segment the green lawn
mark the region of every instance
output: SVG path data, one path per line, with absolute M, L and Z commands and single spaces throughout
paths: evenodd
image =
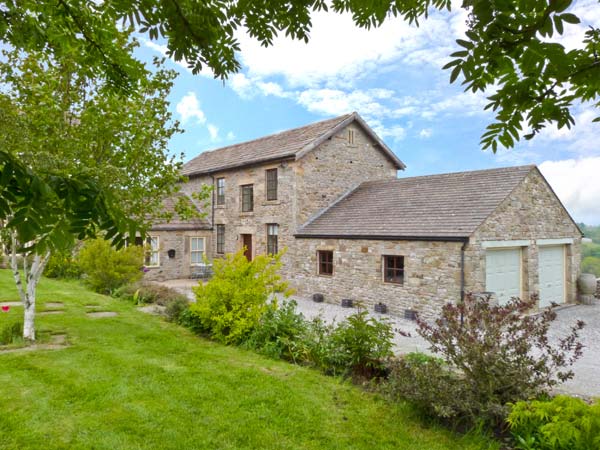
M 496 449 L 497 445 L 471 436 L 463 437 L 442 429 L 427 427 L 411 416 L 408 405 L 394 406 L 341 380 L 321 375 L 316 371 L 266 359 L 251 352 L 219 345 L 195 336 L 185 329 L 139 312 L 130 304 L 92 293 L 78 283 L 43 280 L 39 288 L 38 311 L 44 310 L 44 302 L 65 302 L 65 314 L 37 317 L 38 328 L 46 332 L 66 332 L 70 346 L 63 349 L 0 354 L 0 449 L 318 449 Z M 8 270 L 0 270 L 0 301 L 14 301 L 18 298 Z M 88 318 L 85 313 L 87 304 L 98 304 L 98 309 L 116 311 L 120 314 L 110 318 Z M 0 325 L 10 315 L 22 315 L 22 308 L 13 307 L 9 313 L 0 313 Z

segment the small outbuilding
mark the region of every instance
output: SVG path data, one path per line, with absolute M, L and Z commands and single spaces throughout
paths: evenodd
M 437 313 L 445 302 L 458 300 L 467 292 L 491 292 L 501 305 L 513 297 L 528 298 L 537 293 L 540 309 L 554 303 L 574 302 L 576 298 L 576 280 L 579 273 L 582 233 L 539 170 L 534 165 L 507 168 L 363 182 L 299 228 L 295 235 L 293 285 L 302 295 L 323 294 L 326 301 L 337 303 L 346 298 L 361 302 L 370 307 L 381 302 L 393 313 L 410 317 L 415 310 L 427 316 Z

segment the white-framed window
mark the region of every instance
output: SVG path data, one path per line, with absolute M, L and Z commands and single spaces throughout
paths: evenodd
M 201 237 L 190 237 L 190 251 L 191 265 L 199 265 L 204 263 L 205 238 Z
M 160 241 L 158 236 L 147 236 L 145 246 L 145 258 L 144 265 L 147 267 L 160 267 Z

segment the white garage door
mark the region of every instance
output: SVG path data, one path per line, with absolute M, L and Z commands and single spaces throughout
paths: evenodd
M 497 300 L 500 305 L 504 305 L 513 297 L 521 297 L 521 248 L 512 248 L 508 249 L 486 250 L 486 291 L 495 293 Z
M 554 303 L 560 304 L 565 302 L 565 246 L 559 246 L 539 247 L 539 273 L 540 295 L 540 307 L 546 307 Z

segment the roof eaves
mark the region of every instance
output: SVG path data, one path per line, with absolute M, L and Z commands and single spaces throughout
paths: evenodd
M 245 167 L 249 167 L 263 164 L 271 162 L 288 160 L 290 159 L 294 159 L 295 153 L 290 153 L 283 155 L 273 157 L 258 159 L 245 162 L 219 166 L 209 170 L 201 171 L 186 172 L 182 172 L 182 175 L 190 177 L 213 174 L 218 172 Z
M 372 240 L 395 241 L 400 240 L 411 241 L 409 240 L 418 241 L 451 242 L 469 242 L 469 236 L 438 236 L 416 235 L 376 235 L 362 234 L 358 235 L 330 234 L 319 234 L 297 233 L 293 236 L 298 239 L 337 239 L 360 240 Z

